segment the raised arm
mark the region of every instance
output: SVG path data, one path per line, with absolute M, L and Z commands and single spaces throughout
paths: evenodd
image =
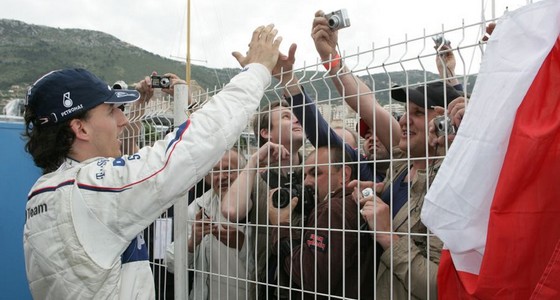
M 76 198 L 74 206 L 87 212 L 92 224 L 99 224 L 100 233 L 94 237 L 99 241 L 103 240 L 125 248 L 129 241 L 145 228 L 165 210 L 179 199 L 210 170 L 227 149 L 231 148 L 247 125 L 250 117 L 258 106 L 266 88 L 270 82 L 270 75 L 278 56 L 279 38 L 275 40 L 275 31 L 271 27 L 258 27 L 256 31 L 257 40 L 252 42 L 246 61 L 250 63 L 247 70 L 238 75 L 199 110 L 191 115 L 188 121 L 180 126 L 164 140 L 157 141 L 152 147 L 144 147 L 132 156 L 113 159 L 100 159 L 98 163 L 84 166 L 76 178 L 76 184 L 113 192 L 118 196 L 111 198 L 112 204 L 102 203 L 91 197 Z M 113 211 L 126 212 L 117 216 L 106 209 L 107 205 L 113 205 Z M 139 194 L 145 201 L 139 202 Z M 91 228 L 78 228 L 84 231 Z M 108 262 L 115 258 L 107 257 Z
M 463 90 L 463 86 L 456 77 L 455 69 L 456 67 L 456 59 L 450 45 L 444 43 L 439 45 L 437 44 L 433 47 L 436 49 L 437 53 L 435 60 L 436 60 L 436 64 L 440 78 L 446 80 L 446 83 L 454 87 L 456 90 L 461 91 Z
M 281 160 L 289 160 L 289 152 L 284 146 L 270 142 L 268 142 L 252 155 L 247 164 L 237 178 L 232 184 L 224 196 L 222 201 L 221 212 L 231 222 L 237 222 L 244 219 L 253 207 L 253 203 L 251 199 L 251 195 L 259 167 L 264 168 L 274 162 Z
M 361 118 L 372 128 L 376 128 L 376 134 L 381 142 L 389 149 L 393 146 L 397 145 L 400 139 L 401 129 L 397 121 L 385 110 L 379 104 L 376 100 L 374 94 L 365 83 L 352 73 L 342 62 L 340 58 L 332 60 L 338 56 L 336 48 L 338 37 L 338 31 L 332 31 L 328 26 L 327 20 L 322 11 L 317 11 L 313 20 L 312 35 L 316 48 L 322 60 L 328 63 L 331 59 L 329 73 L 337 90 L 352 109 L 359 113 Z
M 281 53 L 275 67 L 272 72 L 274 77 L 280 82 L 280 85 L 284 86 L 284 96 L 289 102 L 293 112 L 304 129 L 307 137 L 314 147 L 326 146 L 330 141 L 331 145 L 343 146 L 343 141 L 330 126 L 324 118 L 319 112 L 314 102 L 305 92 L 299 84 L 299 80 L 297 76 L 293 71 L 293 65 L 295 61 L 295 53 L 297 48 L 297 44 L 292 44 L 290 48 L 287 56 Z M 352 147 L 346 145 L 347 151 L 356 152 Z

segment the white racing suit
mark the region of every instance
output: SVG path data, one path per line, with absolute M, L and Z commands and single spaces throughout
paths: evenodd
M 120 258 L 127 247 L 142 247 L 142 240 L 132 241 L 167 208 L 186 195 L 189 189 L 207 174 L 227 149 L 231 148 L 255 111 L 266 88 L 270 82 L 270 71 L 261 64 L 250 64 L 215 96 L 176 130 L 161 141 L 156 142 L 153 147 L 144 147 L 137 153 L 127 157 L 115 158 L 94 158 L 81 162 L 66 160 L 57 171 L 42 176 L 31 189 L 26 208 L 26 222 L 24 228 L 24 250 L 27 276 L 33 299 L 155 299 L 153 278 L 148 265 L 142 257 L 125 264 L 126 258 Z

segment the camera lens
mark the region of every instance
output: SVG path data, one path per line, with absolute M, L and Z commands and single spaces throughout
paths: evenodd
M 328 24 L 330 28 L 337 28 L 339 25 L 339 18 L 336 16 L 331 16 L 328 21 Z
M 444 123 L 443 122 L 439 122 L 437 125 L 437 127 L 439 131 L 443 131 L 445 130 L 444 125 Z
M 290 202 L 291 198 L 290 197 L 290 190 L 287 188 L 281 188 L 279 189 L 273 193 L 272 198 L 272 202 L 274 207 L 277 208 L 283 208 L 287 206 Z
M 165 77 L 163 77 L 162 79 L 161 77 L 160 85 L 163 87 L 169 87 L 170 83 L 170 82 L 169 78 Z

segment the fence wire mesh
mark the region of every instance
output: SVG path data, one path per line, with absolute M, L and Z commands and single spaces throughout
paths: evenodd
M 372 43 L 371 49 L 339 50 L 340 56 L 306 65 L 293 71 L 282 71 L 277 80 L 268 88 L 252 121 L 233 148 L 217 161 L 216 166 L 181 200 L 186 210 L 185 228 L 173 231 L 177 216 L 171 208 L 144 232 L 148 244 L 158 299 L 172 299 L 177 295 L 187 295 L 191 299 L 290 299 L 309 298 L 360 299 L 431 299 L 436 297 L 436 278 L 441 242 L 427 231 L 419 219 L 423 198 L 451 143 L 455 120 L 432 124 L 432 119 L 439 114 L 453 118 L 455 113 L 451 108 L 468 107 L 468 97 L 475 83 L 477 69 L 485 48 L 484 36 L 486 21 L 430 33 L 381 46 Z M 193 91 L 186 110 L 174 111 L 173 99 L 158 92 L 149 103 L 125 108 L 131 123 L 125 132 L 124 153 L 134 153 L 134 144 L 147 147 L 174 130 L 174 119 L 194 112 L 221 89 Z M 173 246 L 180 238 L 185 242 L 183 248 Z M 443 137 L 432 145 L 439 128 Z M 332 70 L 326 70 L 323 64 L 331 62 Z M 177 257 L 182 257 L 183 265 L 174 263 Z M 442 106 L 437 114 L 431 105 Z M 458 96 L 463 100 L 453 103 Z

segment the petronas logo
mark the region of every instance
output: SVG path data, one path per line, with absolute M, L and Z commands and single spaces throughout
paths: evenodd
M 67 92 L 63 94 L 63 105 L 67 108 L 72 107 L 73 103 L 73 101 L 70 97 L 70 92 Z

